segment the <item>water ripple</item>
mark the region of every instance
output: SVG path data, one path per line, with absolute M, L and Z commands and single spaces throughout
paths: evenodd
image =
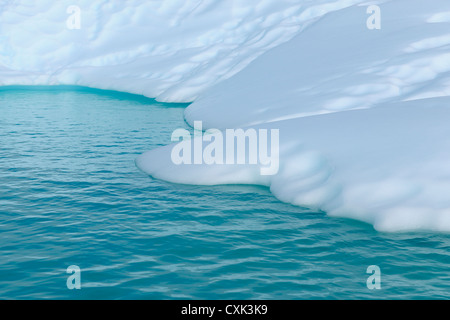
M 148 178 L 133 165 L 136 156 L 155 147 L 169 143 L 171 131 L 184 125 L 182 108 L 132 96 L 111 95 L 88 89 L 73 91 L 37 90 L 0 91 L 0 150 L 2 191 L 0 195 L 0 298 L 47 299 L 55 298 L 92 299 L 173 299 L 186 298 L 209 299 L 267 299 L 450 298 L 450 241 L 448 235 L 420 233 L 389 234 L 377 233 L 368 225 L 351 220 L 331 218 L 322 213 L 281 203 L 272 197 L 267 189 L 254 186 L 221 186 L 211 187 L 176 185 Z M 73 264 L 80 266 L 82 273 L 82 290 L 68 290 L 66 286 L 66 268 Z M 372 291 L 366 288 L 367 266 L 379 265 L 382 271 L 382 290 Z

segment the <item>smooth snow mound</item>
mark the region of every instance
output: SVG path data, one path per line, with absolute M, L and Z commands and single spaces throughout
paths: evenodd
M 326 211 L 330 215 L 356 219 L 373 224 L 377 230 L 388 231 L 425 230 L 450 231 L 450 138 L 450 127 L 447 122 L 450 117 L 450 97 L 387 104 L 382 107 L 342 112 L 270 123 L 257 127 L 262 128 L 280 128 L 280 170 L 275 176 L 261 176 L 257 165 L 174 165 L 171 160 L 172 145 L 149 151 L 137 159 L 137 167 L 157 178 L 177 183 L 209 185 L 220 184 L 259 184 L 269 186 L 272 193 L 281 201 Z
M 311 23 L 327 13 L 361 2 L 361 0 L 266 0 L 258 1 L 176 0 L 158 1 L 138 0 L 116 1 L 94 0 L 42 0 L 36 1 L 18 0 L 0 2 L 0 85 L 51 85 L 62 84 L 77 85 L 131 92 L 155 98 L 160 101 L 181 102 L 191 102 L 204 90 L 241 70 L 254 59 L 266 51 L 288 40 Z M 80 8 L 80 29 L 69 29 L 65 24 L 71 15 L 66 10 L 74 4 Z
M 234 128 L 238 127 L 271 128 L 280 129 L 280 169 L 277 175 L 267 177 L 259 175 L 259 168 L 252 166 L 173 165 L 170 160 L 170 146 L 151 151 L 138 158 L 137 163 L 141 169 L 158 178 L 180 183 L 202 184 L 242 183 L 267 185 L 277 198 L 296 205 L 322 209 L 332 216 L 348 217 L 370 223 L 379 231 L 428 230 L 450 232 L 450 65 L 450 1 L 397 0 L 381 4 L 382 30 L 370 30 L 366 28 L 366 6 L 354 6 L 329 14 L 287 42 L 260 56 L 241 72 L 211 88 L 186 109 L 185 115 L 188 123 L 201 119 L 205 128 Z

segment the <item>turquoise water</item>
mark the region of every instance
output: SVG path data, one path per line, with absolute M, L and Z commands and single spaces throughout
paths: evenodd
M 450 298 L 450 238 L 449 234 L 413 233 L 389 234 L 377 232 L 369 225 L 350 220 L 327 217 L 323 212 L 316 212 L 282 203 L 275 199 L 266 188 L 251 186 L 223 186 L 209 187 L 178 185 L 152 179 L 137 169 L 133 161 L 139 154 L 170 142 L 170 135 L 174 129 L 187 126 L 183 120 L 184 105 L 162 104 L 146 98 L 120 93 L 72 87 L 51 88 L 39 87 L 30 90 L 20 87 L 0 89 L 0 298 L 121 299 L 307 299 Z M 68 290 L 66 267 L 77 264 L 81 269 L 82 290 Z M 381 269 L 381 290 L 368 290 L 366 268 L 377 264 Z

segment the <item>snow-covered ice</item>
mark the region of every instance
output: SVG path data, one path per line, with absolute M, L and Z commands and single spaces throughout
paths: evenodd
M 195 101 L 184 111 L 187 122 L 202 121 L 205 128 L 267 128 L 280 130 L 280 171 L 274 176 L 262 176 L 257 165 L 175 165 L 170 160 L 172 145 L 149 151 L 137 159 L 138 167 L 155 177 L 178 183 L 210 185 L 228 183 L 259 184 L 268 186 L 277 199 L 297 205 L 320 209 L 332 216 L 348 217 L 371 223 L 379 231 L 423 230 L 450 231 L 450 93 L 450 2 L 446 0 L 401 0 L 370 2 L 380 5 L 382 22 L 380 31 L 366 28 L 368 2 L 337 0 L 308 1 L 266 0 L 253 5 L 246 1 L 141 1 L 134 0 L 125 2 L 78 1 L 82 13 L 82 29 L 74 30 L 65 29 L 65 9 L 72 1 L 28 3 L 24 1 L 7 1 L 0 5 L 0 84 L 74 84 L 139 93 L 165 101 Z
M 382 4 L 382 30 L 368 30 L 364 22 L 366 6 L 355 6 L 327 15 L 289 41 L 264 54 L 235 76 L 218 84 L 200 96 L 185 112 L 187 121 L 202 120 L 206 127 L 223 129 L 237 127 L 279 128 L 281 141 L 280 172 L 274 177 L 259 176 L 257 169 L 244 166 L 201 167 L 168 165 L 167 152 L 163 149 L 151 151 L 138 160 L 141 168 L 157 177 L 175 182 L 207 184 L 224 183 L 242 183 L 267 185 L 279 200 L 299 205 L 322 209 L 330 215 L 357 219 L 373 224 L 376 229 L 384 231 L 420 230 L 450 231 L 450 154 L 449 149 L 450 91 L 450 22 L 441 12 L 450 10 L 450 3 L 443 1 L 393 1 Z
M 0 5 L 0 85 L 23 84 L 35 85 L 72 84 L 124 91 L 153 97 L 160 101 L 181 102 L 191 102 L 203 91 L 214 84 L 233 75 L 262 53 L 290 39 L 298 32 L 328 12 L 341 9 L 362 0 L 264 0 L 258 1 L 232 0 L 223 1 L 211 0 L 175 0 L 161 1 L 135 0 L 119 1 L 97 0 L 41 0 L 37 1 L 19 0 L 1 0 Z M 70 29 L 65 25 L 70 16 L 66 11 L 72 4 L 80 8 L 80 29 Z

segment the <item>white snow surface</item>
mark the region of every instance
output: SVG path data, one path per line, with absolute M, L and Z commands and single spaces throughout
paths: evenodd
M 191 102 L 203 91 L 214 84 L 233 75 L 262 53 L 288 40 L 305 27 L 327 13 L 361 2 L 361 0 L 159 0 L 36 0 L 0 0 L 0 85 L 24 84 L 29 85 L 45 85 L 68 84 L 124 91 L 155 98 L 160 101 L 179 102 Z M 66 22 L 73 15 L 66 10 L 75 4 L 80 10 L 80 29 L 69 29 Z
M 398 0 L 371 2 L 338 0 L 308 1 L 269 0 L 263 1 L 76 1 L 82 10 L 82 29 L 74 30 L 65 29 L 65 9 L 75 1 L 18 1 L 3 1 L 0 5 L 0 84 L 73 84 L 138 93 L 165 101 L 195 101 L 186 109 L 185 116 L 189 124 L 201 119 L 205 128 L 267 128 L 280 130 L 280 170 L 274 176 L 261 176 L 258 165 L 174 165 L 171 160 L 172 145 L 149 151 L 136 160 L 138 167 L 154 177 L 177 183 L 196 184 L 259 184 L 267 186 L 278 199 L 292 204 L 323 210 L 331 216 L 347 217 L 371 223 L 377 230 L 390 232 L 418 230 L 450 232 L 450 10 L 450 0 Z M 366 26 L 368 4 L 375 4 L 381 7 L 381 30 L 369 30 Z

